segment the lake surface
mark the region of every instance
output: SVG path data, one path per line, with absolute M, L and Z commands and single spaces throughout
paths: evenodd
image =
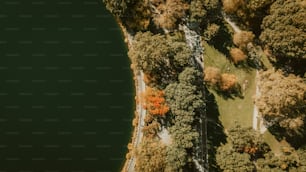
M 95 172 L 118 171 L 122 167 L 131 133 L 131 121 L 134 109 L 134 88 L 126 50 L 120 31 L 113 18 L 105 9 L 101 0 L 5 0 L 0 2 L 0 171 L 47 172 Z

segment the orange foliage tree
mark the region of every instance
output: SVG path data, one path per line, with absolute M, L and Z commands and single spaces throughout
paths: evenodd
M 144 100 L 144 102 L 143 107 L 148 110 L 151 115 L 158 115 L 163 116 L 169 111 L 169 107 L 166 104 L 164 96 L 164 92 L 160 90 L 154 89 L 156 88 L 147 87 L 145 93 L 143 94 Z
M 225 73 L 221 75 L 221 80 L 220 87 L 222 91 L 229 91 L 235 89 L 237 85 L 237 80 L 238 80 L 236 76 L 233 74 L 231 74 Z
M 246 60 L 247 56 L 246 55 L 241 49 L 237 48 L 233 48 L 230 50 L 230 54 L 232 59 L 235 64 L 239 64 L 238 63 L 243 61 Z

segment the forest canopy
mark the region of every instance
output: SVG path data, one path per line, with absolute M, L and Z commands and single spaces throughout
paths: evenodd
M 176 80 L 177 80 L 177 76 L 183 69 L 185 67 L 189 66 L 191 52 L 189 48 L 184 41 L 182 42 L 172 37 L 167 37 L 163 35 L 158 34 L 154 35 L 150 32 L 140 32 L 135 35 L 135 40 L 132 47 L 128 53 L 131 58 L 137 69 L 143 70 L 146 75 L 150 76 L 152 82 L 157 83 L 162 87 Z
M 302 79 L 293 75 L 289 75 L 288 77 L 284 76 L 280 71 L 274 72 L 274 70 L 267 70 L 269 71 L 262 72 L 259 79 L 260 85 L 260 96 L 257 97 L 256 101 L 259 111 L 266 121 L 268 123 L 271 125 L 278 125 L 286 129 L 287 131 L 296 133 L 301 130 L 304 125 L 305 114 L 306 110 L 305 106 L 306 102 L 306 85 Z
M 262 28 L 263 30 L 260 36 L 261 41 L 270 49 L 275 56 L 279 58 L 285 57 L 292 58 L 301 58 L 306 59 L 306 19 L 306 8 L 305 1 L 301 0 L 276 0 L 271 6 L 270 15 L 266 16 L 262 23 Z

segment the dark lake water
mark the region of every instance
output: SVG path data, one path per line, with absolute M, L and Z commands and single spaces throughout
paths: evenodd
M 134 87 L 125 46 L 119 29 L 113 17 L 105 10 L 101 0 L 4 0 L 0 2 L 0 171 L 45 172 L 94 172 L 119 171 L 125 158 L 126 147 L 131 135 L 131 121 L 133 114 Z

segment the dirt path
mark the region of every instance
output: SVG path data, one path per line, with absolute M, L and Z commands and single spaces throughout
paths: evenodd
M 136 91 L 136 97 L 138 101 L 136 104 L 136 114 L 134 114 L 138 117 L 137 126 L 135 126 L 132 137 L 133 138 L 132 145 L 134 150 L 138 147 L 141 142 L 143 136 L 143 132 L 142 132 L 144 125 L 144 121 L 146 114 L 146 110 L 142 107 L 143 101 L 144 101 L 140 95 L 141 95 L 141 93 L 145 92 L 146 86 L 145 82 L 144 81 L 144 73 L 141 71 L 134 69 L 132 69 L 134 74 L 134 80 Z M 131 158 L 126 160 L 125 164 L 122 170 L 122 172 L 134 172 L 135 170 L 136 159 L 132 154 Z M 129 49 L 132 48 L 133 36 L 128 33 L 123 25 L 118 21 L 116 22 L 118 22 L 123 34 L 125 38 L 125 41 Z
M 145 115 L 146 117 L 146 110 L 142 107 L 143 101 L 143 100 L 140 95 L 141 95 L 141 93 L 145 91 L 146 86 L 144 81 L 143 78 L 143 72 L 141 71 L 138 72 L 140 73 L 136 75 L 136 82 L 134 83 L 137 83 L 136 88 L 136 94 L 138 101 L 137 105 L 136 106 L 136 112 L 138 116 L 138 123 L 137 127 L 135 127 L 134 131 L 136 134 L 133 141 L 133 148 L 136 149 L 139 145 L 141 142 L 143 135 L 142 128 L 143 130 Z M 135 170 L 134 168 L 136 163 L 136 159 L 133 155 L 127 162 L 126 171 L 129 172 L 134 172 Z
M 261 116 L 259 116 L 258 108 L 257 108 L 256 104 L 254 104 L 253 119 L 253 128 L 254 130 L 258 130 L 262 135 L 267 129 L 263 123 L 263 120 Z M 258 97 L 260 96 L 259 86 L 256 80 L 256 92 L 255 96 Z M 258 69 L 256 72 L 256 78 L 257 78 L 259 74 L 258 73 Z
M 237 23 L 232 22 L 228 16 L 224 13 L 222 13 L 224 20 L 233 28 L 234 32 L 238 33 L 242 31 L 241 30 L 236 24 Z

